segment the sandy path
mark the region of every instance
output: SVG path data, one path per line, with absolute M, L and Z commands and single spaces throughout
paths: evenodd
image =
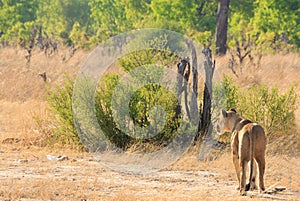
M 69 160 L 63 161 L 49 161 L 46 157 L 47 151 L 40 148 L 27 148 L 17 147 L 10 145 L 5 145 L 0 148 L 0 200 L 89 200 L 245 200 L 262 197 L 270 197 L 265 200 L 273 198 L 288 200 L 299 200 L 300 192 L 288 189 L 276 195 L 260 195 L 255 192 L 249 193 L 247 197 L 240 197 L 235 189 L 236 184 L 236 180 L 224 175 L 224 170 L 214 168 L 210 171 L 200 168 L 197 170 L 179 170 L 175 167 L 165 170 L 144 175 L 128 174 L 112 171 L 104 167 L 98 162 L 94 158 L 91 154 L 81 154 L 68 152 Z M 204 162 L 201 167 L 206 167 Z

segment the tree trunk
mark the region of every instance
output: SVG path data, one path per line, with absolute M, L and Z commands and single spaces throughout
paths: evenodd
M 192 118 L 191 118 L 193 125 L 195 125 L 199 124 L 199 118 L 197 118 L 199 113 L 197 101 L 198 95 L 198 72 L 197 67 L 198 65 L 196 51 L 192 41 L 187 41 L 187 45 L 190 50 L 191 50 L 192 64 L 192 86 L 193 92 L 191 97 L 190 108 L 190 113 Z
M 207 133 L 211 120 L 211 109 L 212 99 L 211 101 L 212 93 L 212 81 L 213 75 L 215 68 L 215 63 L 213 63 L 212 59 L 211 50 L 208 48 L 207 48 L 203 50 L 203 53 L 205 56 L 204 66 L 205 70 L 205 85 L 204 89 L 203 106 L 203 110 L 201 118 L 201 124 L 200 131 L 202 131 L 205 133 Z
M 212 135 L 211 113 L 212 99 L 212 80 L 215 68 L 215 60 L 213 63 L 212 58 L 211 51 L 208 47 L 201 52 L 205 55 L 204 67 L 205 69 L 205 84 L 204 91 L 203 104 L 200 129 L 198 139 L 203 138 L 203 141 L 201 146 L 199 158 L 200 160 L 204 160 L 211 149 L 213 144 Z
M 177 84 L 177 95 L 179 103 L 180 106 L 181 104 L 181 95 L 184 90 L 184 99 L 186 112 L 189 120 L 191 119 L 189 106 L 188 103 L 188 94 L 187 89 L 188 81 L 190 74 L 190 67 L 189 58 L 183 58 L 180 63 L 177 64 L 178 69 Z M 176 114 L 177 115 L 181 114 L 180 113 L 181 107 L 177 107 Z M 185 73 L 186 68 L 187 66 L 187 70 Z
M 199 131 L 194 140 L 196 144 L 197 140 L 198 141 L 203 137 L 210 137 L 211 135 L 211 128 L 210 130 L 211 122 L 211 107 L 212 101 L 211 103 L 212 91 L 212 81 L 213 75 L 215 68 L 215 63 L 212 62 L 212 58 L 211 51 L 208 47 L 201 52 L 205 55 L 204 67 L 205 69 L 205 83 L 203 99 L 203 103 L 201 119 L 199 126 Z
M 227 34 L 228 22 L 228 18 L 229 6 L 230 0 L 219 0 L 219 3 L 217 15 L 216 36 L 216 54 L 219 55 L 225 55 L 226 53 L 227 47 L 226 42 L 227 44 Z

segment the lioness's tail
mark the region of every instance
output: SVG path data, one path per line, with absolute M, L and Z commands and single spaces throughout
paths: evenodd
M 250 188 L 253 175 L 254 163 L 254 146 L 255 140 L 252 138 L 254 138 L 253 127 L 255 126 L 252 126 L 249 132 L 249 136 L 250 148 L 249 146 L 250 150 L 250 171 L 249 182 L 247 186 L 246 184 L 246 190 L 247 192 Z

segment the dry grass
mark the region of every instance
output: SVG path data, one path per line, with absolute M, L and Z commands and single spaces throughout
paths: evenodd
M 167 170 L 144 175 L 135 175 L 115 172 L 103 167 L 100 163 L 95 160 L 92 154 L 76 152 L 64 149 L 58 150 L 53 150 L 33 146 L 25 147 L 20 144 L 9 145 L 5 144 L 1 146 L 0 164 L 1 162 L 0 173 L 0 199 L 22 200 L 242 200 L 269 200 L 267 199 L 262 199 L 261 196 L 270 196 L 252 193 L 247 197 L 241 198 L 235 189 L 237 182 L 231 160 L 230 154 L 224 154 L 219 160 L 208 162 L 200 162 L 194 154 L 189 153 Z M 296 200 L 300 194 L 300 190 L 299 185 L 300 177 L 298 169 L 299 165 L 299 158 L 291 158 L 287 156 L 273 156 L 267 158 L 266 185 L 268 187 L 274 184 L 287 187 L 287 191 L 274 195 L 278 198 L 288 200 Z M 69 161 L 50 161 L 45 158 L 48 153 L 55 155 L 68 155 Z
M 204 162 L 198 161 L 198 149 L 192 149 L 182 158 L 166 170 L 146 175 L 131 175 L 115 172 L 103 167 L 100 163 L 95 160 L 92 154 L 74 151 L 63 148 L 35 147 L 31 142 L 41 135 L 35 128 L 35 122 L 31 115 L 39 115 L 45 118 L 47 117 L 46 103 L 44 97 L 47 87 L 59 84 L 64 80 L 63 71 L 75 75 L 89 53 L 79 50 L 74 57 L 66 62 L 62 62 L 60 55 L 68 51 L 63 49 L 59 54 L 48 58 L 38 51 L 34 51 L 31 64 L 27 65 L 24 57 L 25 50 L 5 48 L 0 50 L 0 58 L 6 58 L 0 60 L 0 142 L 6 141 L 0 144 L 0 200 L 121 200 L 262 200 L 259 194 L 251 194 L 245 198 L 241 198 L 235 188 L 237 184 L 231 157 L 228 152 L 222 154 L 217 160 Z M 252 83 L 265 83 L 272 86 L 277 86 L 282 90 L 286 89 L 289 85 L 299 81 L 300 73 L 300 63 L 299 54 L 263 56 L 259 70 L 245 62 L 244 73 L 236 81 L 239 85 L 246 86 Z M 286 186 L 287 190 L 264 200 L 282 199 L 289 200 L 299 200 L 300 194 L 299 156 L 269 154 L 267 159 L 266 186 Z M 217 58 L 217 69 L 222 74 L 232 74 L 228 67 L 228 58 Z M 59 155 L 67 155 L 70 160 L 58 162 L 47 160 L 46 154 Z M 295 132 L 300 146 L 300 106 L 296 112 L 297 126 Z M 46 71 L 49 79 L 45 84 L 38 73 Z M 300 95 L 300 84 L 296 90 Z
M 0 48 L 0 58 L 6 58 L 0 60 L 0 81 L 1 79 L 0 87 L 1 89 L 0 94 L 0 98 L 12 102 L 23 102 L 29 100 L 44 100 L 45 93 L 48 86 L 52 86 L 54 84 L 61 84 L 65 77 L 63 73 L 67 73 L 71 75 L 76 75 L 81 66 L 88 54 L 89 53 L 81 50 L 77 52 L 74 57 L 71 58 L 67 61 L 63 61 L 60 55 L 65 54 L 69 50 L 65 49 L 60 49 L 58 53 L 49 57 L 45 56 L 44 53 L 36 49 L 33 51 L 30 64 L 27 64 L 25 59 L 26 51 L 22 49 L 12 48 Z M 46 71 L 47 77 L 47 81 L 46 84 L 38 74 Z
M 229 55 L 220 58 L 216 58 L 216 64 L 217 70 L 220 75 L 228 75 L 234 78 L 235 83 L 243 87 L 246 87 L 253 84 L 265 84 L 272 87 L 273 86 L 278 87 L 282 91 L 286 90 L 292 85 L 296 86 L 296 92 L 298 96 L 297 105 L 297 109 L 295 113 L 296 123 L 296 128 L 290 133 L 286 133 L 292 141 L 296 141 L 297 145 L 293 146 L 298 150 L 292 150 L 292 152 L 300 152 L 300 78 L 300 52 L 296 53 L 292 53 L 285 55 L 281 54 L 269 55 L 263 55 L 260 64 L 260 68 L 256 65 L 251 64 L 250 60 L 246 58 L 242 66 L 243 70 L 241 74 L 237 65 L 235 68 L 239 77 L 234 76 L 229 66 Z M 279 143 L 287 144 L 289 142 L 282 139 L 279 139 L 273 143 L 275 149 Z M 255 57 L 254 60 L 258 60 Z M 275 150 L 271 151 L 275 153 Z

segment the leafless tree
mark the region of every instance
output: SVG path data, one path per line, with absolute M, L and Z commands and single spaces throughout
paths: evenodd
M 32 53 L 32 48 L 28 47 L 27 49 L 26 47 L 27 55 L 26 53 L 25 58 L 27 62 L 27 64 L 29 64 L 31 59 Z
M 184 92 L 185 110 L 186 108 L 187 115 L 189 119 L 191 119 L 189 106 L 188 103 L 188 98 L 187 85 L 190 74 L 190 67 L 189 58 L 187 57 L 185 58 L 183 58 L 177 65 L 178 69 L 177 86 L 178 98 L 179 96 L 178 100 L 181 100 L 181 93 Z M 186 68 L 188 70 L 185 72 Z
M 41 73 L 37 74 L 42 77 L 44 82 L 48 81 L 47 80 L 47 77 L 46 72 Z

